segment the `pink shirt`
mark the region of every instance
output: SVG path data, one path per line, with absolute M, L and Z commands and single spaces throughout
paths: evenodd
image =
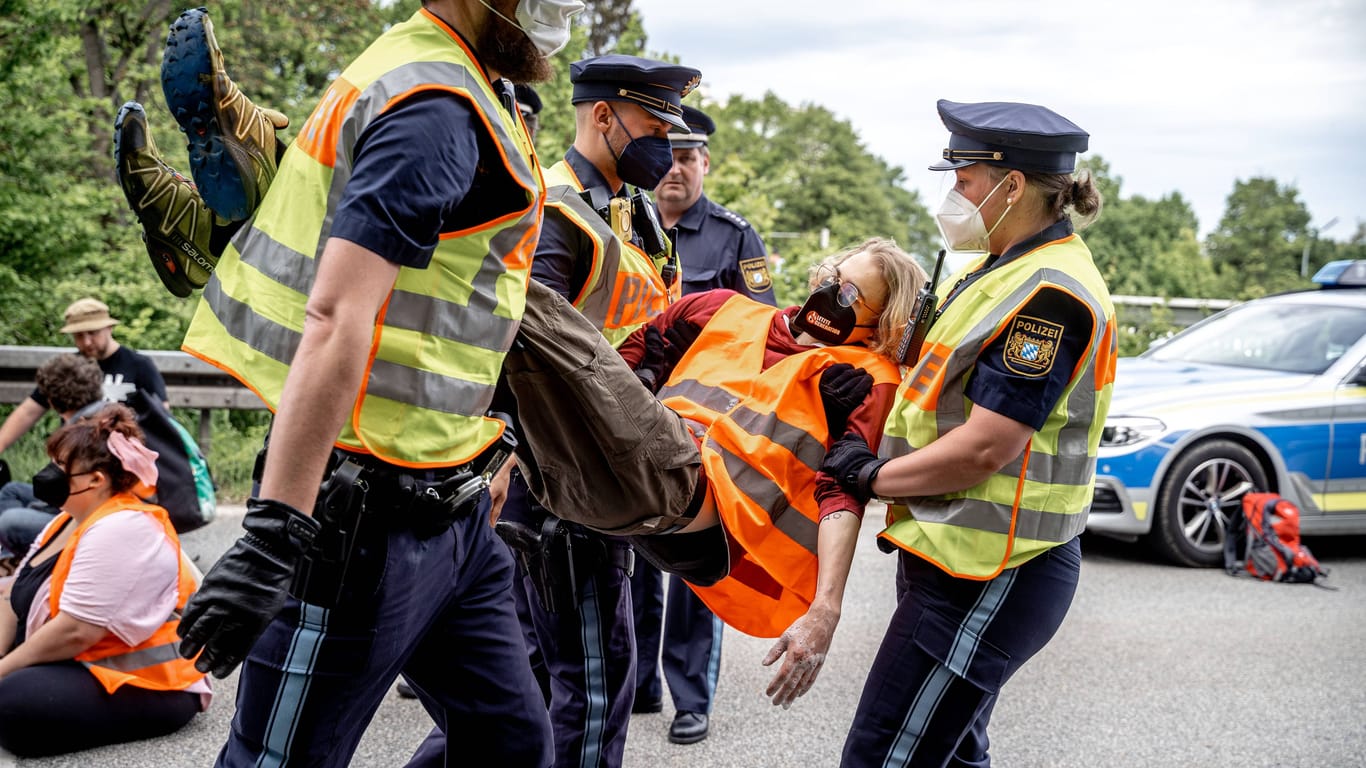
M 129 646 L 148 640 L 176 608 L 179 551 L 166 537 L 161 525 L 151 517 L 134 509 L 112 513 L 94 522 L 82 535 L 60 598 L 59 610 L 76 619 L 105 628 Z M 26 620 L 26 637 L 32 637 L 38 628 L 49 621 L 50 583 L 48 578 L 38 589 Z M 201 694 L 202 708 L 207 708 L 211 695 L 211 688 L 206 677 L 187 688 L 188 692 Z M 46 530 L 35 542 L 28 556 L 32 555 L 46 535 Z

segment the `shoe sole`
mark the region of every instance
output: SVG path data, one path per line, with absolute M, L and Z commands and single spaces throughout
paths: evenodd
M 708 733 L 705 732 L 699 735 L 684 737 L 676 737 L 671 733 L 668 737 L 668 742 L 675 744 L 684 745 L 697 743 L 708 738 Z
M 143 229 L 142 238 L 155 271 L 167 290 L 177 297 L 184 298 L 189 297 L 195 287 L 175 262 L 173 257 L 160 248 L 147 243 L 146 229 L 148 225 L 137 211 L 137 202 L 128 186 L 124 182 L 124 149 L 123 145 L 124 123 L 131 116 L 136 116 L 146 132 L 145 110 L 135 102 L 128 102 L 122 106 L 116 116 L 114 142 L 114 156 L 120 184 L 130 208 L 135 212 Z
M 247 184 L 252 183 L 242 171 L 243 167 L 250 168 L 250 162 L 236 156 L 243 150 L 224 138 L 224 129 L 219 120 L 214 89 L 214 52 L 217 46 L 209 31 L 206 9 L 201 7 L 183 12 L 172 25 L 166 42 L 161 75 L 165 100 L 187 138 L 191 173 L 206 205 L 222 218 L 234 221 L 245 220 L 252 213 Z

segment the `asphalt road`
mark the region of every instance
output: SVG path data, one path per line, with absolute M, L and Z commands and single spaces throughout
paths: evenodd
M 1052 643 L 1005 686 L 991 728 L 993 762 L 1003 767 L 1063 767 L 1218 766 L 1294 768 L 1366 766 L 1366 537 L 1306 540 L 1331 572 L 1336 591 L 1231 578 L 1219 570 L 1191 570 L 1158 563 L 1135 546 L 1086 537 L 1081 585 L 1069 616 Z M 772 707 L 762 695 L 771 673 L 759 663 L 772 642 L 727 631 L 711 736 L 701 743 L 679 747 L 666 741 L 672 710 L 633 717 L 625 762 L 628 767 L 746 768 L 835 766 L 868 668 L 892 608 L 893 557 L 880 554 L 872 544 L 877 522 L 869 515 L 851 578 L 844 614 L 824 670 L 812 691 L 788 710 Z M 18 760 L 0 753 L 0 768 L 172 768 L 210 765 L 225 736 L 233 709 L 235 675 L 220 683 L 213 707 L 172 737 L 43 759 Z M 401 766 L 432 724 L 420 705 L 394 695 L 380 708 L 351 764 L 359 768 Z M 212 562 L 234 539 L 241 510 L 229 508 L 210 526 L 185 536 L 185 548 L 203 563 Z M 452 765 L 497 766 L 488 745 L 463 745 Z

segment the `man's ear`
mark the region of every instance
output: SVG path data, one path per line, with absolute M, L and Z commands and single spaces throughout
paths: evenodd
M 592 124 L 594 128 L 604 135 L 609 131 L 614 121 L 614 117 L 612 109 L 607 101 L 598 101 L 592 104 L 591 110 Z

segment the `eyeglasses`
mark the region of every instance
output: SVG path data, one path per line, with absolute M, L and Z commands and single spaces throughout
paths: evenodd
M 817 269 L 817 287 L 826 288 L 836 283 L 840 286 L 837 295 L 837 301 L 841 307 L 851 307 L 856 302 L 861 304 L 871 312 L 877 313 L 881 310 L 872 306 L 862 295 L 862 291 L 853 282 L 845 280 L 840 276 L 837 268 L 829 265 L 823 265 Z

